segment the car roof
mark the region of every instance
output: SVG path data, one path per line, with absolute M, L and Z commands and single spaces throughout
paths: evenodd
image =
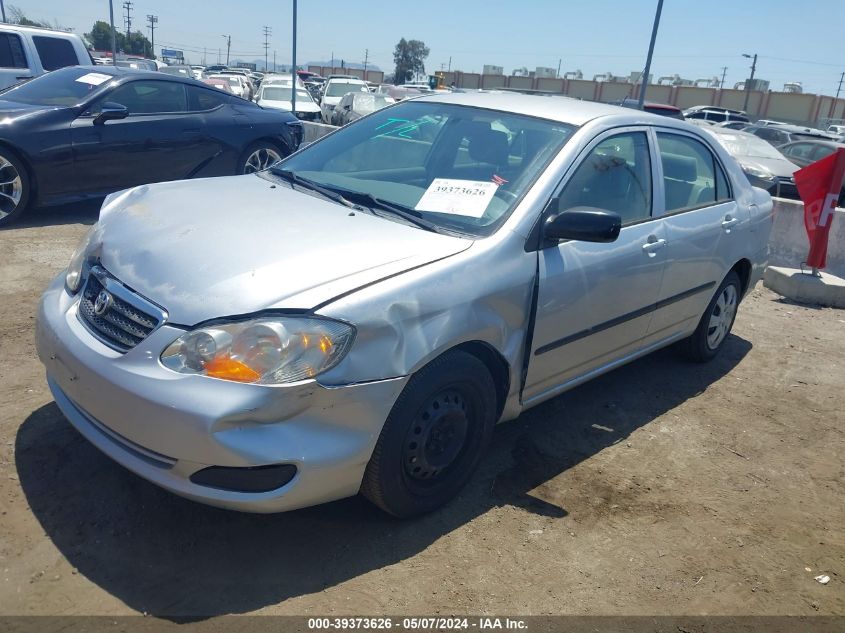
M 569 97 L 553 95 L 534 95 L 510 92 L 468 92 L 454 93 L 434 93 L 415 98 L 414 101 L 424 101 L 477 107 L 515 113 L 547 119 L 578 126 L 598 117 L 614 115 L 629 118 L 632 124 L 645 120 L 665 125 L 672 120 L 662 116 L 612 105 L 574 99 Z
M 158 71 L 139 69 L 128 67 L 117 67 L 110 64 L 109 65 L 83 66 L 71 66 L 66 68 L 71 69 L 76 69 L 89 70 L 92 72 L 109 75 L 117 79 L 146 79 L 175 81 L 188 84 L 204 86 L 203 83 L 191 77 L 179 75 L 163 73 Z M 52 72 L 59 72 L 65 69 L 60 69 Z
M 798 144 L 806 144 L 806 143 L 823 146 L 837 148 L 845 148 L 845 142 L 842 142 L 831 139 L 817 138 L 802 138 L 779 146 L 779 149 L 788 146 Z

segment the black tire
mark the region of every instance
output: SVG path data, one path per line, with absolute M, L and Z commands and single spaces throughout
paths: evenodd
M 31 191 L 31 181 L 27 170 L 22 161 L 11 150 L 0 146 L 0 227 L 6 226 L 17 220 L 26 210 L 29 203 Z
M 432 511 L 452 499 L 469 480 L 491 438 L 496 416 L 496 394 L 494 382 L 485 365 L 475 357 L 460 351 L 452 351 L 445 354 L 424 367 L 411 378 L 394 405 L 385 423 L 365 472 L 361 488 L 362 494 L 379 508 L 394 516 L 404 518 Z
M 271 141 L 259 140 L 249 145 L 244 151 L 239 158 L 237 175 L 244 174 L 254 173 L 268 167 L 276 160 L 283 158 L 289 154 L 280 147 Z M 253 162 L 253 157 L 258 155 L 258 162 Z
M 740 279 L 736 272 L 731 270 L 725 278 L 709 303 L 694 333 L 684 341 L 684 350 L 689 359 L 698 362 L 708 362 L 717 356 L 729 334 L 735 319 L 737 309 L 740 302 L 742 289 Z M 714 321 L 719 324 L 714 326 Z

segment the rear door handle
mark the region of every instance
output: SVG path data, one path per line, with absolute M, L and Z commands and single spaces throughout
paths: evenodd
M 642 250 L 646 253 L 651 256 L 661 249 L 666 245 L 666 239 L 661 238 L 654 241 L 650 241 L 642 245 Z

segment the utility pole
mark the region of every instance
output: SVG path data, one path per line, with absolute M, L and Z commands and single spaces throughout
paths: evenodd
M 204 47 L 203 54 L 203 60 L 202 65 L 205 66 L 207 65 L 206 57 L 207 55 L 207 49 L 208 48 Z
M 268 60 L 269 42 L 269 38 L 272 33 L 271 27 L 267 26 L 263 26 L 264 43 L 265 61 L 264 72 L 267 72 L 268 68 Z
M 447 72 L 451 72 L 451 66 L 452 58 L 450 55 L 449 59 Z
M 368 57 L 368 49 L 365 49 L 365 57 L 363 65 L 364 65 L 364 81 L 368 80 L 367 79 L 367 75 Z
M 836 104 L 839 98 L 843 83 L 845 80 L 845 71 L 840 76 L 839 82 L 835 97 L 830 106 L 828 115 L 828 119 L 832 119 L 833 115 L 835 111 Z
M 742 56 L 751 59 L 753 58 L 750 77 L 746 82 L 745 89 L 745 97 L 743 111 L 747 113 L 750 94 L 750 89 L 753 82 L 754 77 L 756 69 L 757 54 L 756 53 L 752 55 L 750 54 L 742 54 Z
M 559 59 L 559 63 L 558 64 L 556 77 L 560 78 L 560 74 L 562 59 Z
M 223 35 L 221 36 L 227 39 L 227 45 L 226 66 L 228 67 L 230 59 L 231 36 L 232 35 Z
M 110 21 L 111 35 L 111 39 L 112 61 L 113 65 L 116 65 L 116 36 L 114 22 L 113 0 L 109 0 Z
M 297 54 L 297 0 L 293 0 L 293 11 L 292 22 L 293 26 L 292 31 L 292 79 L 291 102 L 291 111 L 295 117 L 296 115 L 296 96 L 297 88 L 296 84 Z
M 154 37 L 154 33 L 158 20 L 158 16 L 149 14 L 148 13 L 147 18 L 149 23 L 149 27 L 151 32 L 151 49 L 152 57 L 154 58 L 156 57 L 155 52 Z
M 131 14 L 133 3 L 131 0 L 127 0 L 123 3 L 123 7 L 126 11 L 125 20 L 126 32 L 127 48 L 129 48 L 129 41 L 131 29 Z
M 645 68 L 643 73 L 638 102 L 638 109 L 642 110 L 644 105 L 645 96 L 647 88 L 654 48 L 662 10 L 663 0 L 658 0 L 658 3 L 654 20 L 652 32 L 649 46 Z
M 0 12 L 2 12 L 2 22 L 5 23 L 6 21 L 5 7 L 4 6 L 3 0 L 0 0 Z
M 273 58 L 273 71 L 275 74 L 276 70 L 276 52 L 274 49 Z
M 720 84 L 720 89 L 723 89 L 726 75 L 726 72 L 728 67 L 722 67 L 723 72 Z

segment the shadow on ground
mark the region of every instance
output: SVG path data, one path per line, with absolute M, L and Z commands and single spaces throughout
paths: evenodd
M 751 349 L 751 343 L 732 335 L 718 358 L 707 365 L 689 365 L 670 349 L 659 352 L 560 396 L 497 428 L 491 449 L 470 485 L 446 508 L 416 520 L 398 521 L 387 517 L 358 497 L 314 508 L 279 515 L 249 515 L 209 508 L 171 495 L 122 469 L 75 433 L 52 402 L 33 412 L 19 428 L 15 449 L 20 482 L 34 514 L 60 551 L 80 573 L 134 609 L 165 617 L 199 617 L 248 612 L 335 585 L 418 554 L 436 540 L 496 506 L 508 504 L 546 516 L 564 518 L 568 511 L 561 503 L 581 503 L 561 489 L 541 500 L 543 484 L 703 391 L 731 371 Z
M 0 230 L 5 230 L 69 224 L 84 224 L 91 225 L 97 221 L 102 203 L 102 199 L 93 199 L 56 206 L 27 209 L 20 218 L 7 227 Z

